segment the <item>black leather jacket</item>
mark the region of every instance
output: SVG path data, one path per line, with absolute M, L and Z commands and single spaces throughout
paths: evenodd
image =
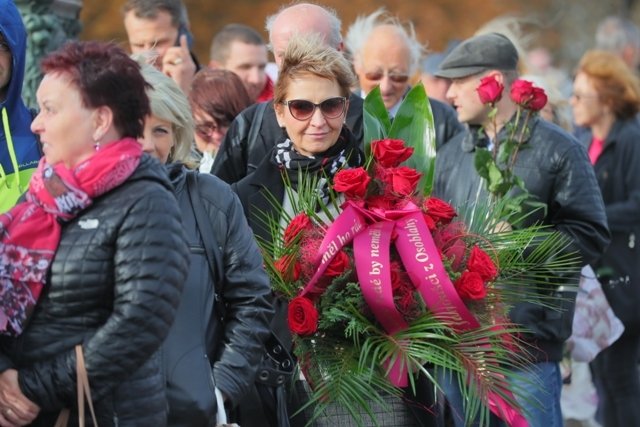
M 242 111 L 234 120 L 228 130 L 217 154 L 212 168 L 211 173 L 230 184 L 238 181 L 255 170 L 262 161 L 270 152 L 275 143 L 283 138 L 284 133 L 277 121 L 272 101 L 255 104 Z M 351 93 L 346 119 L 346 124 L 355 136 L 357 141 L 363 141 L 363 100 L 357 95 Z M 256 126 L 255 130 L 251 129 Z
M 213 165 L 211 173 L 229 183 L 235 183 L 255 170 L 262 161 L 270 152 L 275 143 L 283 138 L 284 133 L 278 124 L 272 102 L 251 105 L 238 115 L 231 125 L 222 143 Z M 448 105 L 430 98 L 436 133 L 436 148 L 440 147 L 464 129 L 458 120 L 454 109 Z M 364 136 L 363 121 L 363 100 L 357 94 L 351 94 L 349 107 L 346 119 L 346 125 L 352 133 L 356 141 L 362 144 Z M 249 143 L 252 125 L 255 120 L 260 120 L 255 142 Z M 262 112 L 262 118 L 255 118 Z
M 40 406 L 41 412 L 33 425 L 51 426 L 62 408 L 76 408 L 76 361 L 74 346 L 82 343 L 93 398 L 100 426 L 163 426 L 166 422 L 166 403 L 159 349 L 169 330 L 177 309 L 183 284 L 188 270 L 188 250 L 177 204 L 164 169 L 156 160 L 144 155 L 138 168 L 124 184 L 96 199 L 92 205 L 62 228 L 61 239 L 51 267 L 49 278 L 27 328 L 18 338 L 0 338 L 0 372 L 9 368 L 17 369 L 20 387 L 25 396 Z M 78 420 L 73 411 L 70 420 Z
M 572 238 L 572 246 L 566 250 L 578 250 L 584 263 L 593 262 L 601 256 L 609 242 L 609 236 L 603 202 L 594 173 L 584 149 L 573 137 L 555 125 L 536 117 L 530 122 L 531 134 L 524 147 L 519 151 L 515 167 L 515 174 L 523 179 L 529 192 L 547 205 L 546 215 L 540 209 L 528 217 L 525 225 L 540 223 L 548 225 Z M 488 198 L 483 181 L 476 172 L 474 165 L 475 146 L 479 144 L 477 128 L 459 135 L 440 149 L 436 158 L 436 174 L 433 194 L 459 208 Z M 539 350 L 535 355 L 539 361 L 550 360 L 561 361 L 562 344 L 571 333 L 574 296 L 569 295 L 569 299 L 558 299 L 560 311 L 530 303 L 520 303 L 512 309 L 511 318 L 515 323 L 523 325 L 533 332 L 534 350 Z M 498 138 L 504 139 L 504 128 Z
M 252 384 L 264 352 L 263 345 L 270 332 L 269 325 L 274 312 L 271 303 L 271 288 L 261 255 L 237 197 L 226 183 L 215 177 L 207 174 L 199 174 L 197 181 L 202 202 L 214 236 L 210 236 L 221 249 L 224 265 L 225 284 L 221 296 L 226 309 L 223 333 L 218 336 L 214 332 L 219 326 L 219 313 L 215 313 L 213 281 L 190 200 L 186 183 L 187 174 L 196 172 L 188 171 L 181 165 L 176 164 L 167 166 L 179 205 L 191 252 L 190 268 L 179 310 L 164 348 L 166 352 L 177 354 L 169 359 L 179 360 L 181 355 L 186 355 L 198 341 L 204 339 L 208 355 L 213 359 L 213 373 L 216 386 L 235 404 L 247 391 Z M 197 425 L 191 420 L 182 420 L 181 425 Z M 197 334 L 202 329 L 206 330 L 204 336 Z

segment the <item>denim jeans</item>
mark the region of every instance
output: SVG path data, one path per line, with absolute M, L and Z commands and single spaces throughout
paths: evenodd
M 558 362 L 544 362 L 535 364 L 525 370 L 516 370 L 517 377 L 510 378 L 511 389 L 522 409 L 522 413 L 528 421 L 530 427 L 564 427 L 560 405 L 560 395 L 562 388 L 560 369 Z M 456 376 L 444 371 L 438 371 L 437 380 L 445 393 L 455 427 L 480 427 L 480 420 L 476 419 L 470 424 L 464 424 L 464 404 L 462 395 Z M 488 427 L 507 427 L 506 423 L 492 413 Z

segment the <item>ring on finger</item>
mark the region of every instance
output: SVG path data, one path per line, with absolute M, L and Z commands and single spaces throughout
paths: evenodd
M 183 62 L 181 58 L 177 57 L 179 58 L 174 59 L 172 62 L 173 65 L 178 65 L 182 63 Z

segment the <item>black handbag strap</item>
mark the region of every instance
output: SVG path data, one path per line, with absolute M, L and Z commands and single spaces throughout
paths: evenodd
M 224 320 L 225 310 L 221 295 L 221 287 L 223 283 L 223 264 L 221 251 L 217 244 L 217 240 L 207 216 L 203 205 L 197 183 L 198 173 L 194 171 L 187 172 L 186 183 L 189 197 L 192 205 L 196 223 L 196 227 L 198 228 L 211 274 L 214 281 L 214 291 L 215 307 L 218 317 Z

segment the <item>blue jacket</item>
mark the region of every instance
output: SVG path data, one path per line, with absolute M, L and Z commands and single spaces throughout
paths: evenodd
M 12 68 L 6 98 L 0 101 L 0 212 L 4 212 L 13 206 L 21 194 L 27 189 L 30 178 L 37 166 L 41 156 L 41 152 L 37 138 L 30 130 L 32 115 L 22 100 L 21 96 L 25 67 L 26 45 L 26 31 L 18 10 L 12 0 L 0 0 L 0 33 L 10 47 L 12 59 L 11 64 Z

